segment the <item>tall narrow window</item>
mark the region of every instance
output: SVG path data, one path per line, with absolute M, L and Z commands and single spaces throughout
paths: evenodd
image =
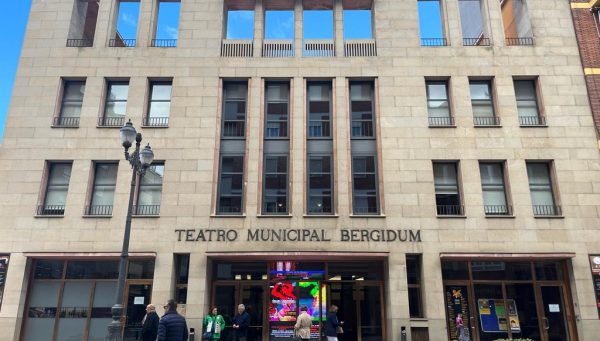
M 309 214 L 325 214 L 333 213 L 332 201 L 332 189 L 333 185 L 332 178 L 332 172 L 331 155 L 322 156 L 310 155 L 308 159 L 309 164 L 308 185 L 309 185 L 308 192 L 308 208 Z
M 372 82 L 353 82 L 350 84 L 351 126 L 351 130 L 352 138 L 374 138 L 375 134 L 374 127 L 373 89 Z
M 94 39 L 99 7 L 99 0 L 75 0 L 70 23 L 68 37 L 66 47 L 92 47 Z
M 246 83 L 227 82 L 224 86 L 223 118 L 222 129 L 222 137 L 240 138 L 244 138 L 245 134 L 246 107 L 247 87 Z
M 448 81 L 444 80 L 436 81 L 430 80 L 426 82 L 427 105 L 428 111 L 429 125 L 433 127 L 440 126 L 454 126 L 454 120 L 451 115 L 448 92 Z
M 502 13 L 502 19 L 504 28 L 504 32 L 507 45 L 533 45 L 534 43 L 532 27 L 527 11 L 526 5 L 524 0 L 500 0 L 500 4 Z
M 134 213 L 137 215 L 159 215 L 160 211 L 162 188 L 164 173 L 164 164 L 159 164 L 153 163 L 139 180 L 137 203 Z
M 279 214 L 288 213 L 288 161 L 287 156 L 266 156 L 265 159 L 263 206 L 263 214 Z
M 408 290 L 409 307 L 410 318 L 420 318 L 424 317 L 421 291 L 422 267 L 422 256 L 419 254 L 406 254 L 406 266 Z
M 479 164 L 484 204 L 484 210 L 486 215 L 508 215 L 512 213 L 511 207 L 508 204 L 505 182 L 504 169 L 504 164 L 499 162 L 483 162 Z
M 140 6 L 140 0 L 120 0 L 118 3 L 114 36 L 109 42 L 109 46 L 114 47 L 135 47 L 137 34 Z
M 40 215 L 63 215 L 65 210 L 67 195 L 71 173 L 72 163 L 70 162 L 49 162 L 47 165 L 47 181 L 45 191 L 43 195 L 43 204 L 38 207 L 37 214 Z
M 550 216 L 561 215 L 561 211 L 560 206 L 556 203 L 555 193 L 552 182 L 550 163 L 546 162 L 527 162 L 527 171 L 534 216 Z
M 492 84 L 492 80 L 470 80 L 469 84 L 474 123 L 475 126 L 496 126 L 500 125 L 500 119 L 495 115 L 495 111 L 493 99 Z
M 127 106 L 129 82 L 127 81 L 109 81 L 107 84 L 104 111 L 103 117 L 100 118 L 99 125 L 103 126 L 120 127 L 124 125 Z
M 444 46 L 448 45 L 444 33 L 444 25 L 442 17 L 442 9 L 440 0 L 418 0 L 419 29 L 421 42 L 421 46 Z
M 459 189 L 458 170 L 458 164 L 455 162 L 434 162 L 433 165 L 435 190 L 437 213 L 439 215 L 464 215 L 464 212 Z
M 221 157 L 219 184 L 219 193 L 218 212 L 224 214 L 242 214 L 243 183 L 244 167 L 244 156 L 240 155 L 225 155 Z
M 150 92 L 148 104 L 147 116 L 144 121 L 145 126 L 165 127 L 168 126 L 169 121 L 171 101 L 172 85 L 172 81 L 150 81 Z
M 463 45 L 468 46 L 486 46 L 490 45 L 489 39 L 486 35 L 484 25 L 483 13 L 481 4 L 481 0 L 459 0 L 460 19 L 463 39 Z
M 86 214 L 91 215 L 111 215 L 112 213 L 117 174 L 118 164 L 116 163 L 95 163 L 93 187 L 91 194 L 90 204 L 86 211 Z
M 520 126 L 536 126 L 545 125 L 544 117 L 540 115 L 539 105 L 537 98 L 536 80 L 514 80 L 514 84 L 517 106 L 519 120 Z
M 288 124 L 289 116 L 288 118 L 289 104 L 289 86 L 285 83 L 273 83 L 267 84 L 266 95 L 266 121 L 265 136 L 268 138 L 288 138 Z
M 187 298 L 189 271 L 190 254 L 175 254 L 175 296 L 174 294 L 175 301 L 179 304 L 186 304 Z
M 168 0 L 158 0 L 158 9 L 156 17 L 156 24 L 154 36 L 152 43 L 152 47 L 176 47 L 177 45 L 179 28 L 180 8 L 180 1 Z
M 352 156 L 353 188 L 353 208 L 354 214 L 375 214 L 379 213 L 379 209 L 377 185 L 377 177 L 376 160 L 375 156 Z
M 80 118 L 86 81 L 64 81 L 63 86 L 62 97 L 59 115 L 53 121 L 54 126 L 73 127 L 79 126 Z

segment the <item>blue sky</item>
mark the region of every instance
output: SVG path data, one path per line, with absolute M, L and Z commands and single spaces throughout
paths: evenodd
M 16 70 L 24 36 L 25 28 L 28 17 L 31 0 L 16 0 L 14 1 L 2 1 L 2 11 L 0 11 L 0 32 L 4 32 L 0 37 L 0 45 L 5 47 L 0 55 L 0 142 L 4 134 L 4 129 L 14 81 Z

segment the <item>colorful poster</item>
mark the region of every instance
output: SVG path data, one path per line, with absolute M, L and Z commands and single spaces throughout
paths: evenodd
M 446 286 L 446 298 L 448 321 L 449 325 L 448 326 L 451 340 L 458 340 L 459 338 L 464 341 L 470 340 L 469 330 L 470 332 L 470 312 L 466 295 L 467 291 L 467 286 Z M 458 320 L 462 321 L 463 326 L 461 335 L 457 322 Z
M 515 300 L 489 299 L 479 299 L 478 302 L 481 326 L 482 332 L 507 332 L 510 325 L 510 327 L 512 332 L 520 332 L 520 326 Z
M 482 315 L 490 315 L 491 313 L 490 306 L 490 302 L 486 299 L 479 299 L 478 302 L 479 314 Z
M 294 293 L 294 289 L 296 285 L 296 282 L 277 282 L 272 285 L 271 294 L 271 300 L 269 310 L 270 321 L 295 321 L 297 315 L 296 296 Z

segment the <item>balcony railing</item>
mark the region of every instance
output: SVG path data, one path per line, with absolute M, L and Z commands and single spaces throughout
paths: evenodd
M 253 57 L 253 40 L 233 40 L 227 39 L 222 41 L 221 50 L 221 57 Z
M 437 213 L 437 215 L 448 216 L 460 216 L 464 215 L 464 206 L 462 205 L 436 205 Z
M 330 120 L 309 120 L 309 137 L 331 137 L 330 122 Z
M 451 127 L 455 126 L 455 124 L 454 117 L 446 116 L 448 117 L 428 117 L 429 125 L 431 127 Z
M 149 117 L 145 116 L 143 119 L 143 126 L 150 127 L 167 127 L 169 122 L 169 117 Z
M 512 206 L 508 205 L 484 205 L 484 210 L 485 214 L 490 216 L 503 215 L 512 215 Z
M 463 46 L 490 46 L 490 39 L 488 38 L 463 38 Z
M 474 118 L 473 116 L 474 125 L 477 126 L 500 126 L 501 122 L 500 117 L 496 116 L 475 116 Z
M 518 38 L 506 38 L 506 45 L 509 46 L 520 46 L 518 45 L 525 46 L 530 46 L 534 45 L 534 38 L 532 37 L 520 37 Z
M 545 117 L 541 116 L 519 116 L 519 120 L 520 126 L 546 126 L 546 122 Z
M 244 137 L 245 135 L 245 120 L 228 120 L 223 122 L 223 129 L 222 136 L 227 137 Z
M 69 47 L 91 47 L 93 44 L 93 40 L 85 38 L 81 39 L 67 39 L 66 46 Z
M 352 123 L 352 137 L 374 137 L 373 123 L 371 120 L 353 120 Z
M 133 213 L 134 215 L 143 216 L 158 216 L 160 212 L 160 205 L 134 205 L 133 209 Z
M 562 215 L 561 206 L 557 205 L 533 205 L 533 210 L 534 216 L 560 216 Z
M 448 46 L 446 38 L 421 38 L 421 46 Z
M 303 45 L 303 57 L 335 57 L 335 44 L 334 40 L 316 40 L 310 39 L 312 40 L 304 40 Z
M 98 126 L 103 127 L 121 127 L 123 126 L 125 121 L 125 117 L 99 117 L 98 120 Z
M 85 213 L 86 215 L 95 216 L 105 216 L 112 215 L 113 205 L 90 205 L 85 207 Z
M 115 39 L 110 39 L 109 43 L 109 47 L 135 47 L 136 45 L 136 39 L 122 39 L 119 38 Z
M 262 48 L 262 57 L 294 57 L 294 44 L 293 40 L 289 40 L 264 40 Z
M 359 40 L 348 40 L 344 42 L 344 57 L 372 57 L 377 55 L 376 41 L 373 39 L 361 39 Z
M 151 44 L 152 47 L 162 47 L 166 48 L 177 47 L 177 39 L 152 39 Z
M 53 120 L 53 126 L 56 127 L 79 127 L 80 117 L 54 117 Z
M 353 209 L 353 214 L 358 215 L 376 215 L 380 212 L 378 212 L 378 207 L 376 206 L 354 206 Z
M 60 216 L 64 215 L 65 209 L 65 205 L 38 205 L 36 213 L 40 216 Z

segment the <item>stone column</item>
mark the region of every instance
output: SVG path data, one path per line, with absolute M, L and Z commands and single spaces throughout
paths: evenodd
M 295 30 L 294 35 L 294 57 L 302 57 L 303 43 L 303 9 L 301 0 L 296 0 L 294 10 L 294 26 Z
M 340 57 L 344 57 L 344 43 L 343 20 L 343 11 L 342 0 L 334 0 L 334 6 L 333 10 L 334 14 L 334 32 L 335 48 L 335 52 L 336 56 Z
M 262 46 L 264 38 L 264 34 L 265 16 L 262 0 L 257 0 L 255 6 L 254 14 L 255 18 L 254 23 L 254 38 L 253 57 L 261 57 L 262 51 Z

